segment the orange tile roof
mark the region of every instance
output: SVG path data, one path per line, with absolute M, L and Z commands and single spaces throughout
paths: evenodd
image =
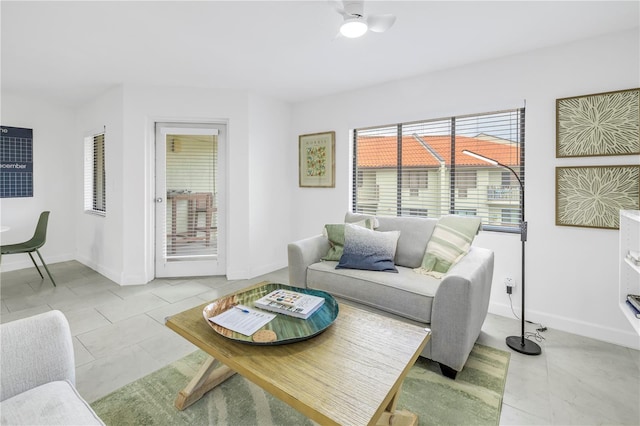
M 488 166 L 487 163 L 462 153 L 463 150 L 469 150 L 493 159 L 503 164 L 511 166 L 518 165 L 520 153 L 518 148 L 498 138 L 490 138 L 484 135 L 478 137 L 456 136 L 456 164 L 464 166 Z M 378 168 L 395 167 L 397 163 L 397 148 L 395 136 L 358 136 L 358 149 L 357 156 L 359 168 Z M 402 139 L 402 163 L 404 167 L 439 167 L 440 163 L 436 156 L 432 153 L 415 137 L 405 134 Z M 439 157 L 445 161 L 446 165 L 450 165 L 451 149 L 451 136 L 419 136 L 423 141 L 432 148 Z

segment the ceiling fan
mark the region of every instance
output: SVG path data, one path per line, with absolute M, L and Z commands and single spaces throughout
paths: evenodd
M 356 38 L 365 34 L 368 30 L 381 33 L 389 29 L 394 24 L 396 17 L 390 14 L 372 15 L 365 16 L 364 11 L 364 0 L 343 0 L 345 1 L 335 3 L 342 4 L 342 7 L 336 7 L 336 11 L 345 18 L 340 28 L 340 34 L 349 38 Z

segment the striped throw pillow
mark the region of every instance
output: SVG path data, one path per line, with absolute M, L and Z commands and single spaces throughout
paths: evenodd
M 448 215 L 440 218 L 427 245 L 421 267 L 414 269 L 415 272 L 433 276 L 440 279 L 446 272 L 468 252 L 475 236 L 479 231 L 481 223 L 481 219 L 477 217 L 453 215 Z

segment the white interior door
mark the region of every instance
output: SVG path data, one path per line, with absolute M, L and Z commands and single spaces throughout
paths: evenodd
M 225 233 L 224 154 L 226 142 L 226 128 L 225 124 L 156 123 L 156 178 L 155 211 L 156 234 L 155 243 L 155 277 L 170 277 L 216 275 L 225 275 Z

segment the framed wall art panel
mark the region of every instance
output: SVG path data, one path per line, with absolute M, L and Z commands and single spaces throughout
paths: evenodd
M 618 165 L 608 166 L 556 167 L 556 225 L 611 229 L 619 229 L 619 211 L 629 209 L 637 211 L 640 207 L 640 165 Z
M 335 187 L 335 132 L 329 132 L 301 135 L 299 137 L 299 187 Z
M 556 158 L 569 157 L 605 156 L 620 155 L 640 155 L 640 89 L 624 90 L 558 99 L 556 101 Z
M 4 126 L 0 126 L 0 198 L 12 198 L 33 197 L 33 129 Z

